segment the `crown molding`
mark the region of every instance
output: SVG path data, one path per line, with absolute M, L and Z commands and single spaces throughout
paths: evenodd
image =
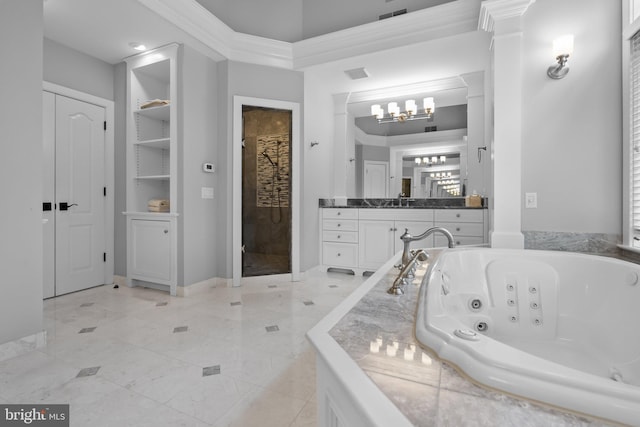
M 501 21 L 524 15 L 530 5 L 536 1 L 534 0 L 483 0 L 481 6 L 478 25 L 478 29 L 484 30 L 488 32 L 494 32 L 496 21 Z
M 209 11 L 194 0 L 138 0 L 140 3 L 204 44 L 217 54 L 210 55 L 214 61 L 231 60 L 291 69 L 293 62 L 292 47 L 290 43 L 254 36 L 236 32 Z
M 391 18 L 292 43 L 285 42 L 236 32 L 194 0 L 136 0 L 145 6 L 204 44 L 213 51 L 208 55 L 218 62 L 226 59 L 290 69 L 298 69 L 365 54 L 478 30 L 477 26 L 481 0 L 458 0 Z
M 468 86 L 461 77 L 456 76 L 452 77 L 417 83 L 357 92 L 351 92 L 348 102 L 353 103 L 373 101 L 394 97 L 400 97 L 412 95 L 418 93 L 438 92 L 445 90 L 465 88 Z

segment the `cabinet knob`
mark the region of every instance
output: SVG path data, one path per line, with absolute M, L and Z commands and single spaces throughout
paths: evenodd
M 460 227 L 458 227 L 457 226 L 456 231 L 460 231 Z
M 341 253 L 337 253 L 337 256 L 340 257 L 341 255 Z
M 339 223 L 338 222 L 337 227 L 341 227 L 341 224 Z
M 389 232 L 390 231 L 392 231 L 393 233 L 394 229 L 395 228 L 390 228 Z
M 168 234 L 169 230 L 168 232 L 168 229 L 165 229 L 164 232 L 164 234 Z
M 337 216 L 340 216 L 341 214 L 341 212 L 337 212 Z
M 458 218 L 460 218 L 461 214 L 459 213 L 457 213 L 456 216 Z
M 337 235 L 337 238 L 340 239 L 341 237 L 341 235 Z

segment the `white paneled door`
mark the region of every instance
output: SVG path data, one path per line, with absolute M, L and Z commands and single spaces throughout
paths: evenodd
M 389 166 L 388 162 L 368 161 L 364 161 L 364 198 L 384 198 L 388 197 L 389 172 Z
M 47 188 L 53 188 L 52 200 L 53 234 L 53 245 L 47 232 L 48 223 L 44 224 L 45 272 L 55 278 L 51 295 L 51 277 L 44 277 L 44 297 L 65 294 L 103 284 L 104 280 L 105 226 L 105 172 L 104 168 L 105 144 L 105 108 L 63 96 L 45 93 L 44 103 L 45 133 L 54 122 L 54 137 L 44 135 L 44 153 L 52 167 L 45 166 L 45 199 L 47 195 Z M 47 169 L 53 177 L 54 185 L 47 181 Z M 54 108 L 54 113 L 45 111 L 52 103 Z M 48 251 L 54 248 L 53 263 Z M 50 263 L 55 271 L 51 273 Z

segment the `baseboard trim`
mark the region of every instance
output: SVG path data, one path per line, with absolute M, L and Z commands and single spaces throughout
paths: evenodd
M 22 355 L 46 346 L 47 338 L 46 330 L 12 341 L 0 345 L 0 362 Z

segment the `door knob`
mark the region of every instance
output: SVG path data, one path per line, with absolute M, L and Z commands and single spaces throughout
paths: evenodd
M 62 211 L 67 211 L 68 209 L 69 208 L 73 206 L 79 206 L 75 203 L 71 204 L 69 204 L 66 202 L 60 202 L 59 205 L 59 209 Z

